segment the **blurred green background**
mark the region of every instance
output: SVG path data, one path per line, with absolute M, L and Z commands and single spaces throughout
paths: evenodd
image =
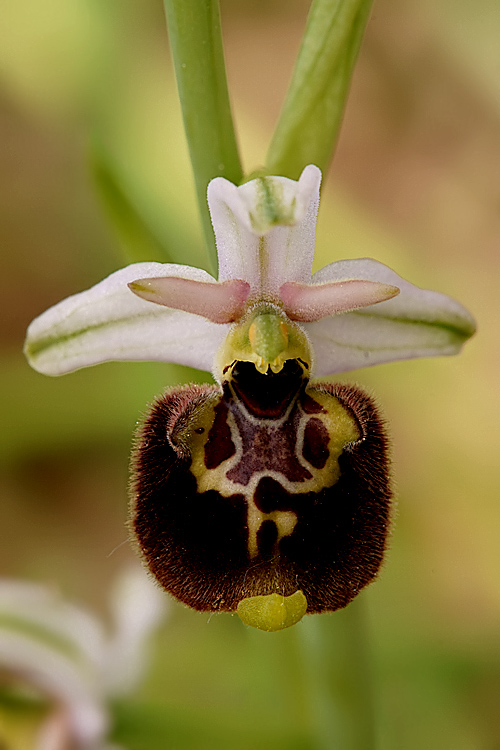
M 375 5 L 355 76 L 338 150 L 326 184 L 319 219 L 316 267 L 341 258 L 373 256 L 419 285 L 449 293 L 464 303 L 478 318 L 479 331 L 459 358 L 396 363 L 345 376 L 375 392 L 391 426 L 398 503 L 390 551 L 381 578 L 362 595 L 369 612 L 370 640 L 380 750 L 498 750 L 500 746 L 500 472 L 498 302 L 500 251 L 500 5 L 492 0 L 379 0 Z M 20 353 L 27 324 L 41 311 L 134 259 L 169 260 L 206 266 L 190 169 L 175 88 L 161 0 L 1 0 L 0 17 L 0 219 L 2 275 L 0 399 L 0 574 L 55 583 L 68 597 L 104 613 L 109 589 L 121 568 L 133 557 L 126 536 L 128 457 L 135 423 L 147 404 L 165 385 L 208 376 L 165 364 L 110 364 L 53 380 L 31 371 Z M 120 708 L 117 732 L 132 750 L 230 748 L 308 748 L 308 717 L 299 707 L 296 665 L 289 660 L 289 645 L 300 633 L 264 634 L 248 630 L 236 617 L 199 615 L 172 603 L 172 613 L 156 642 L 152 672 L 132 705 Z M 230 89 L 245 169 L 249 171 L 262 164 L 302 33 L 308 5 L 304 0 L 223 0 L 222 13 Z

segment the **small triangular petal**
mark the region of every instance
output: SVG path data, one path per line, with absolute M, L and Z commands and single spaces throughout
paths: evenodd
M 401 293 L 392 299 L 375 305 L 340 315 L 336 315 L 314 322 L 303 324 L 313 346 L 317 365 L 315 374 L 321 376 L 396 360 L 432 356 L 457 354 L 464 342 L 475 332 L 475 323 L 471 315 L 461 304 L 444 294 L 418 288 L 400 277 L 388 267 L 371 259 L 357 259 L 332 263 L 313 275 L 312 283 L 324 283 L 355 278 L 375 281 L 399 287 Z
M 395 286 L 379 282 L 355 279 L 348 279 L 344 281 L 337 281 L 321 284 L 299 284 L 294 282 L 284 283 L 280 289 L 280 294 L 286 314 L 293 320 L 304 322 L 312 322 L 336 314 L 354 310 L 372 305 L 389 299 L 399 294 L 399 289 Z
M 131 290 L 142 299 L 158 304 L 198 315 L 218 324 L 236 322 L 242 315 L 245 308 L 245 303 L 249 295 L 250 287 L 248 283 L 240 279 L 234 279 L 223 282 L 208 282 L 171 276 L 148 279 L 138 279 L 128 285 Z
M 60 375 L 81 368 L 107 361 L 168 361 L 205 370 L 211 370 L 214 355 L 227 333 L 229 326 L 213 323 L 195 314 L 170 309 L 141 299 L 126 286 L 137 279 L 172 276 L 213 283 L 213 277 L 200 269 L 173 264 L 137 263 L 115 272 L 89 290 L 73 295 L 46 311 L 29 325 L 24 351 L 32 367 L 46 375 Z
M 279 288 L 285 281 L 309 282 L 314 254 L 315 231 L 321 176 L 320 170 L 312 164 L 304 169 L 298 182 L 282 177 L 265 177 L 252 180 L 238 187 L 222 178 L 213 179 L 208 188 L 208 199 L 217 245 L 219 261 L 219 280 L 223 281 L 235 278 L 249 281 L 252 295 L 277 297 Z

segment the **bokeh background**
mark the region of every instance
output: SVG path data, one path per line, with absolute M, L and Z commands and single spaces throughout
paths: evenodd
M 500 746 L 500 415 L 499 411 L 500 117 L 500 5 L 493 0 L 376 0 L 357 68 L 338 149 L 326 182 L 319 220 L 316 267 L 341 258 L 373 256 L 419 285 L 445 292 L 461 300 L 477 317 L 479 330 L 460 357 L 389 364 L 347 376 L 375 393 L 391 426 L 398 504 L 391 548 L 380 579 L 362 594 L 369 612 L 368 648 L 371 653 L 380 750 L 498 750 Z M 168 384 L 207 377 L 180 367 L 154 364 L 110 364 L 52 380 L 30 370 L 21 353 L 26 324 L 41 311 L 134 259 L 162 259 L 160 246 L 179 262 L 206 265 L 169 51 L 161 0 L 2 0 L 0 11 L 0 234 L 1 274 L 0 357 L 0 574 L 53 583 L 72 599 L 104 614 L 110 585 L 133 556 L 126 539 L 128 457 L 135 423 L 149 401 Z M 230 748 L 308 748 L 304 717 L 297 708 L 292 665 L 273 635 L 251 632 L 235 617 L 198 615 L 173 603 L 168 621 L 155 642 L 153 666 L 132 707 L 122 712 L 118 727 L 132 750 Z M 230 87 L 245 170 L 262 165 L 300 40 L 309 3 L 302 0 L 222 0 L 222 14 Z M 149 739 L 141 736 L 141 722 L 149 721 Z M 127 200 L 136 207 L 135 219 L 127 210 Z

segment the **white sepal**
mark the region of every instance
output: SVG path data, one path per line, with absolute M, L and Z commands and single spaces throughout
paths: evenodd
M 59 375 L 106 361 L 167 361 L 207 370 L 211 368 L 214 354 L 227 332 L 229 326 L 214 323 L 196 314 L 171 309 L 141 299 L 128 288 L 128 283 L 145 278 L 173 276 L 205 282 L 214 282 L 214 278 L 201 269 L 172 264 L 138 263 L 119 270 L 91 288 L 68 298 L 43 313 L 29 325 L 24 351 L 32 367 L 46 375 Z
M 315 274 L 312 279 L 313 283 L 323 283 L 356 278 L 375 281 L 399 287 L 400 294 L 389 300 L 351 312 L 331 316 L 315 322 L 302 324 L 309 335 L 316 355 L 316 375 L 321 376 L 396 360 L 430 356 L 456 354 L 467 339 L 474 333 L 475 323 L 469 312 L 458 302 L 444 294 L 419 288 L 400 277 L 388 267 L 374 260 L 365 258 L 332 263 Z
M 213 179 L 208 188 L 208 199 L 217 246 L 219 262 L 219 279 L 223 281 L 235 278 L 243 279 L 249 282 L 254 296 L 277 296 L 280 286 L 287 281 L 307 283 L 310 279 L 314 253 L 316 221 L 319 202 L 320 170 L 312 164 L 304 169 L 298 182 L 282 177 L 265 177 L 254 179 L 238 187 L 222 178 Z

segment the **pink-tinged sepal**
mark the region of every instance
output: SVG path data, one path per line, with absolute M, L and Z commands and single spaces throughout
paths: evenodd
M 352 279 L 376 282 L 399 289 L 399 294 L 389 299 L 339 315 L 334 315 L 302 324 L 311 341 L 316 358 L 315 375 L 322 376 L 396 360 L 456 354 L 475 331 L 475 322 L 469 312 L 458 302 L 444 294 L 420 288 L 412 284 L 381 263 L 369 258 L 333 262 L 315 273 L 312 278 L 313 284 L 324 284 Z
M 25 345 L 25 353 L 31 365 L 42 373 L 55 376 L 107 361 L 165 361 L 211 370 L 214 355 L 228 333 L 229 324 L 216 324 L 200 315 L 151 303 L 133 293 L 127 285 L 141 279 L 171 277 L 178 281 L 191 281 L 209 285 L 215 282 L 214 278 L 203 270 L 186 266 L 151 262 L 132 264 L 116 272 L 89 289 L 71 296 L 44 312 L 29 325 Z

